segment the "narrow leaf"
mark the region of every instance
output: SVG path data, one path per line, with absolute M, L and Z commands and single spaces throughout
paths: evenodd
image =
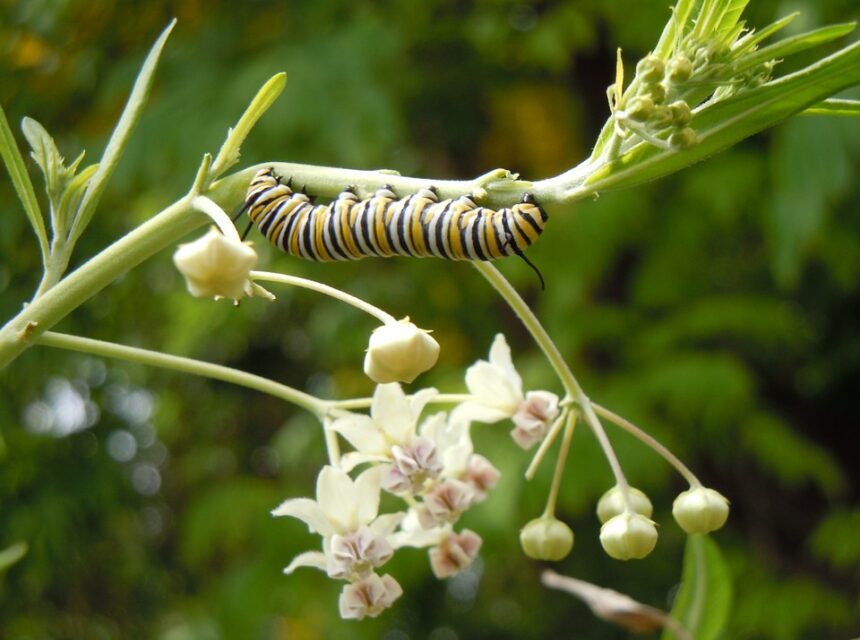
M 268 80 L 258 92 L 245 111 L 235 127 L 228 130 L 227 137 L 211 167 L 210 175 L 213 179 L 218 177 L 239 160 L 239 150 L 246 137 L 259 119 L 274 102 L 283 90 L 287 81 L 287 74 L 282 72 L 277 74 Z
M 43 126 L 34 119 L 26 117 L 22 119 L 21 129 L 31 148 L 31 156 L 40 168 L 45 178 L 46 188 L 51 204 L 55 207 L 63 188 L 64 160 L 57 148 L 54 140 Z
M 18 148 L 2 107 L 0 107 L 0 152 L 15 189 L 38 240 L 44 264 L 49 254 L 48 236 L 41 211 L 37 201 L 34 188 L 26 169 L 24 160 Z
M 854 30 L 856 23 L 852 22 L 826 26 L 822 28 L 788 37 L 773 44 L 763 48 L 739 60 L 735 70 L 739 73 L 757 66 L 771 60 L 779 60 L 816 46 L 841 38 Z
M 672 14 L 664 29 L 658 42 L 654 50 L 654 54 L 662 58 L 667 58 L 672 51 L 677 40 L 681 38 L 684 33 L 688 31 L 692 24 L 690 16 L 695 4 L 695 0 L 679 0 L 672 10 Z
M 827 99 L 803 111 L 800 115 L 820 115 L 850 117 L 860 117 L 860 101 L 847 99 Z
M 675 604 L 670 615 L 682 625 L 697 640 L 713 640 L 718 637 L 728 618 L 731 606 L 732 592 L 729 572 L 718 546 L 706 535 L 690 535 L 687 540 L 681 584 Z M 666 629 L 662 636 L 662 640 L 675 640 L 675 635 Z
M 794 12 L 784 17 L 757 31 L 751 31 L 735 43 L 732 48 L 735 54 L 742 55 L 746 51 L 750 51 L 759 44 L 779 31 L 784 28 L 800 15 L 800 12 Z
M 56 221 L 56 232 L 58 236 L 64 237 L 68 230 L 67 225 L 77 210 L 89 181 L 98 169 L 98 165 L 94 164 L 87 167 L 79 174 L 73 178 L 64 191 L 61 197 L 57 208 Z
M 723 12 L 717 31 L 722 34 L 725 33 L 730 33 L 736 29 L 739 23 L 742 14 L 750 0 L 733 0 L 724 7 Z
M 23 558 L 26 554 L 28 550 L 28 545 L 24 542 L 18 542 L 0 551 L 0 572 L 3 572 Z
M 855 43 L 830 56 L 794 73 L 701 109 L 694 117 L 691 125 L 698 133 L 700 142 L 691 148 L 683 151 L 661 149 L 646 143 L 639 144 L 592 174 L 585 182 L 590 191 L 627 187 L 677 171 L 714 154 L 850 87 L 860 83 L 860 43 Z
M 73 245 L 89 223 L 109 179 L 119 161 L 135 125 L 138 121 L 152 85 L 154 74 L 160 55 L 168 37 L 177 22 L 173 19 L 156 41 L 144 62 L 125 107 L 106 147 L 95 174 L 92 178 L 84 195 L 72 225 L 70 241 Z

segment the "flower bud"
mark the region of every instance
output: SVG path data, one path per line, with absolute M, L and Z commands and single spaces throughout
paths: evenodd
M 665 65 L 662 59 L 654 55 L 649 55 L 639 61 L 636 68 L 636 74 L 644 81 L 648 83 L 655 83 L 660 81 L 663 77 L 665 69 Z
M 666 106 L 656 106 L 648 120 L 649 125 L 652 129 L 660 129 L 669 125 L 672 124 L 673 116 L 671 110 Z
M 653 100 L 647 95 L 639 96 L 632 99 L 625 110 L 630 118 L 637 121 L 643 122 L 649 119 L 654 111 L 655 106 Z
M 440 348 L 438 343 L 430 336 L 428 332 L 417 327 L 407 317 L 396 322 L 384 325 L 374 330 L 371 335 L 364 363 L 364 371 L 372 380 L 380 384 L 395 382 L 411 382 L 420 374 L 428 370 L 436 363 Z
M 208 233 L 193 242 L 180 245 L 173 256 L 174 263 L 185 278 L 188 291 L 195 297 L 223 297 L 238 300 L 251 292 L 251 284 L 248 278 L 249 271 L 257 264 L 257 253 L 246 243 L 228 238 L 213 227 Z
M 718 492 L 712 489 L 699 486 L 683 492 L 674 500 L 672 513 L 675 519 L 684 531 L 691 534 L 712 532 L 722 527 L 728 518 L 729 510 L 728 500 Z
M 520 543 L 526 555 L 534 559 L 556 561 L 563 559 L 570 553 L 574 543 L 574 534 L 570 527 L 563 522 L 553 517 L 544 516 L 531 521 L 520 531 Z
M 679 100 L 670 104 L 669 108 L 671 112 L 673 124 L 678 127 L 684 127 L 689 124 L 692 118 L 692 113 L 688 104 L 683 100 Z
M 618 560 L 641 559 L 648 555 L 655 547 L 658 536 L 655 523 L 647 517 L 641 514 L 627 511 L 610 519 L 601 527 L 600 536 L 601 544 L 608 555 Z
M 698 138 L 695 130 L 690 127 L 684 127 L 684 128 L 674 132 L 669 138 L 669 142 L 672 147 L 680 149 L 687 149 L 696 145 L 698 141 Z
M 648 94 L 652 99 L 656 103 L 661 103 L 665 100 L 667 91 L 665 86 L 660 83 L 656 83 L 649 86 L 647 90 Z
M 627 506 L 624 501 L 624 496 L 620 487 L 616 485 L 605 493 L 603 495 L 598 502 L 597 513 L 599 520 L 603 523 L 624 512 Z M 640 490 L 633 487 L 629 487 L 629 507 L 635 512 L 650 518 L 653 512 L 652 503 L 645 493 Z
M 682 83 L 687 81 L 691 77 L 693 69 L 692 64 L 685 55 L 681 54 L 670 60 L 666 70 L 666 75 L 672 83 Z

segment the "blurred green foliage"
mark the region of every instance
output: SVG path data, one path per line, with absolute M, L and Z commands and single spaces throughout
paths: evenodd
M 570 208 L 552 209 L 549 230 L 528 255 L 548 276 L 543 294 L 526 266 L 514 260 L 500 266 L 534 306 L 593 399 L 634 420 L 675 451 L 734 504 L 728 527 L 716 535 L 736 583 L 727 637 L 789 639 L 860 635 L 857 389 L 860 382 L 860 130 L 855 120 L 799 119 L 669 179 Z M 389 567 L 406 592 L 396 607 L 377 620 L 350 624 L 336 618 L 337 585 L 318 572 L 279 573 L 293 555 L 318 543 L 300 523 L 272 519 L 267 512 L 286 497 L 309 495 L 325 452 L 312 418 L 275 400 L 207 380 L 33 348 L 0 375 L 0 550 L 24 540 L 30 552 L 0 575 L 0 638 L 158 638 L 620 638 L 626 635 L 593 619 L 583 604 L 538 585 L 539 566 L 521 556 L 517 529 L 541 511 L 550 470 L 528 485 L 521 478 L 529 458 L 514 448 L 503 426 L 477 428 L 476 446 L 504 471 L 499 487 L 464 523 L 485 537 L 481 560 L 473 570 L 444 583 L 431 578 L 424 551 L 401 551 Z M 99 156 L 149 45 L 173 15 L 180 21 L 166 49 L 151 101 L 72 263 L 72 267 L 185 192 L 205 151 L 213 151 L 263 81 L 282 69 L 290 75 L 289 87 L 244 145 L 242 163 L 281 160 L 360 168 L 390 168 L 414 175 L 467 178 L 501 165 L 534 179 L 556 174 L 582 159 L 607 114 L 605 88 L 613 78 L 616 46 L 631 63 L 654 43 L 669 12 L 660 3 L 583 1 L 264 2 L 0 0 L 0 101 L 13 124 L 28 114 L 46 126 L 68 159 L 86 147 L 91 161 Z M 189 298 L 165 251 L 107 289 L 58 326 L 59 330 L 230 364 L 330 398 L 367 395 L 373 391 L 359 364 L 373 322 L 348 308 L 299 290 L 278 290 L 274 305 L 251 299 L 238 307 Z M 468 264 L 398 259 L 335 265 L 308 264 L 268 250 L 259 242 L 266 266 L 336 285 L 433 330 L 443 349 L 440 364 L 419 383 L 460 392 L 464 367 L 486 353 L 495 332 L 505 332 L 529 387 L 554 386 L 549 370 L 515 319 Z M 662 529 L 656 553 L 639 563 L 617 563 L 600 551 L 593 507 L 611 478 L 591 436 L 582 428 L 575 435 L 559 513 L 576 531 L 576 548 L 556 569 L 666 608 L 680 575 L 684 537 L 671 520 L 671 501 L 683 485 L 647 448 L 611 430 L 629 480 L 650 494 Z M 40 274 L 38 251 L 8 179 L 0 181 L 0 316 L 9 318 L 32 293 Z M 858 17 L 854 0 L 759 1 L 749 6 L 749 24 L 763 24 L 796 8 L 804 13 L 791 30 Z

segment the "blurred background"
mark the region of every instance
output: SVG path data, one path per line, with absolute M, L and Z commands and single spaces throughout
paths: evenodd
M 591 397 L 642 425 L 733 502 L 730 524 L 716 535 L 735 578 L 735 601 L 726 638 L 847 638 L 860 634 L 860 478 L 857 398 L 860 380 L 860 131 L 859 122 L 806 117 L 790 122 L 668 179 L 550 212 L 549 229 L 528 254 L 548 279 L 546 292 L 520 260 L 499 265 L 539 314 Z M 402 550 L 387 568 L 406 590 L 396 607 L 372 622 L 342 622 L 337 615 L 339 584 L 310 569 L 285 578 L 280 571 L 295 554 L 319 544 L 298 521 L 271 518 L 268 511 L 287 497 L 310 495 L 325 454 L 319 428 L 310 416 L 275 399 L 217 382 L 34 347 L 0 375 L 0 548 L 26 540 L 31 552 L 0 576 L 0 637 L 18 639 L 217 638 L 625 638 L 628 634 L 596 620 L 579 601 L 539 586 L 540 564 L 522 557 L 517 530 L 543 509 L 551 464 L 528 485 L 521 476 L 531 457 L 515 447 L 503 425 L 475 427 L 476 447 L 504 472 L 499 487 L 462 522 L 485 538 L 480 560 L 472 569 L 444 583 L 432 578 L 424 550 Z M 614 77 L 615 47 L 621 46 L 629 64 L 648 52 L 669 16 L 668 2 L 540 1 L 307 2 L 0 0 L 0 99 L 23 149 L 18 122 L 27 114 L 45 125 L 68 160 L 87 148 L 89 161 L 98 159 L 148 48 L 172 16 L 178 18 L 141 123 L 73 260 L 73 267 L 180 196 L 190 185 L 202 154 L 216 149 L 259 86 L 275 72 L 288 71 L 289 86 L 243 146 L 242 164 L 276 160 L 370 169 L 388 168 L 419 177 L 468 178 L 501 166 L 534 180 L 554 175 L 583 160 L 608 112 L 604 90 Z M 237 307 L 189 297 L 166 250 L 102 292 L 60 324 L 57 330 L 225 363 L 331 398 L 372 394 L 360 364 L 373 319 L 303 290 L 277 289 L 275 304 L 250 299 Z M 505 332 L 528 388 L 559 389 L 547 366 L 511 313 L 467 263 L 398 259 L 319 266 L 270 251 L 253 231 L 265 267 L 331 283 L 432 330 L 442 347 L 440 363 L 417 382 L 460 393 L 466 366 L 486 355 L 495 332 Z M 619 564 L 600 550 L 594 506 L 612 478 L 588 430 L 578 429 L 561 494 L 559 515 L 576 530 L 576 547 L 556 569 L 667 609 L 679 580 L 684 537 L 671 518 L 671 504 L 683 481 L 647 448 L 608 426 L 630 481 L 650 495 L 662 533 L 656 550 L 647 560 Z M 5 172 L 0 184 L 0 318 L 9 318 L 31 296 L 41 272 L 36 244 Z M 748 10 L 748 24 L 759 26 L 800 9 L 787 33 L 858 17 L 856 0 L 757 1 Z

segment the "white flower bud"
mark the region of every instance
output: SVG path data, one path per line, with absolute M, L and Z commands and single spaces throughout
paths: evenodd
M 185 277 L 187 289 L 195 297 L 222 297 L 237 300 L 251 293 L 251 284 L 248 278 L 249 271 L 257 264 L 257 253 L 246 243 L 228 238 L 214 228 L 194 242 L 180 245 L 174 254 L 173 259 L 177 268 Z
M 429 553 L 431 565 L 434 574 L 437 578 L 442 579 L 452 576 L 471 565 L 482 545 L 482 538 L 471 530 L 465 529 L 461 533 L 449 535 L 438 545 L 430 549 Z
M 534 559 L 556 561 L 563 559 L 570 553 L 574 543 L 574 533 L 567 524 L 553 517 L 545 516 L 531 520 L 520 532 L 520 543 L 526 555 Z
M 641 559 L 648 555 L 655 547 L 658 536 L 655 523 L 644 515 L 627 511 L 610 519 L 601 527 L 600 536 L 601 544 L 608 555 L 618 560 Z
M 729 510 L 728 500 L 718 492 L 712 489 L 699 486 L 683 492 L 674 500 L 672 513 L 675 519 L 684 531 L 691 534 L 712 532 L 722 527 L 728 518 Z
M 433 367 L 437 360 L 440 348 L 438 343 L 430 336 L 428 332 L 417 327 L 407 317 L 394 323 L 383 325 L 372 332 L 364 364 L 364 371 L 372 380 L 380 384 L 396 382 L 412 382 L 417 376 Z
M 612 518 L 623 513 L 626 509 L 623 493 L 620 487 L 616 485 L 605 493 L 600 499 L 597 506 L 597 514 L 601 523 L 605 523 Z M 653 512 L 653 507 L 647 495 L 640 490 L 633 487 L 629 487 L 629 507 L 635 512 L 650 518 Z
M 366 617 L 376 617 L 385 609 L 391 606 L 403 593 L 402 588 L 393 577 L 389 575 L 379 576 L 375 574 L 371 574 L 360 581 L 346 585 L 342 590 L 339 600 L 339 606 L 340 614 L 343 619 L 353 619 L 360 620 Z

